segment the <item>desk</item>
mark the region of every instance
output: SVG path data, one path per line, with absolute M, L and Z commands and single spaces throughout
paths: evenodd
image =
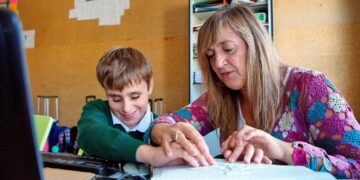
M 306 179 L 315 179 L 319 180 L 324 179 L 328 180 L 335 179 L 332 175 L 328 173 L 316 172 L 301 166 L 276 165 L 256 164 L 244 164 L 240 162 L 233 163 L 229 163 L 222 159 L 216 159 L 217 164 L 213 166 L 199 167 L 195 168 L 188 166 L 178 166 L 157 168 L 153 168 L 151 180 L 164 180 L 173 179 L 196 180 L 204 180 L 219 179 L 223 180 L 244 179 L 297 179 L 301 180 Z M 75 171 L 52 168 L 44 168 L 44 175 L 46 180 L 64 180 L 90 180 L 101 179 L 102 176 L 99 176 L 92 173 Z M 118 179 L 122 174 L 120 173 L 115 173 L 115 174 L 104 178 L 108 179 Z
M 213 166 L 199 167 L 195 168 L 188 166 L 167 167 L 159 168 L 153 168 L 152 172 L 153 176 L 150 180 L 164 180 L 171 179 L 198 180 L 219 179 L 223 180 L 244 179 L 297 179 L 301 180 L 306 179 L 324 179 L 328 180 L 331 179 L 335 179 L 330 173 L 320 172 L 315 172 L 305 167 L 301 166 L 276 165 L 256 164 L 244 164 L 240 162 L 233 163 L 229 163 L 222 159 L 216 159 L 217 164 Z
M 47 168 L 43 168 L 44 178 L 47 180 L 86 180 L 93 179 L 95 176 L 95 174 L 87 172 L 76 171 L 68 170 L 53 168 L 49 168 L 45 167 Z
M 122 175 L 122 173 L 118 172 L 108 176 L 103 176 L 97 175 L 93 173 L 87 172 L 77 171 L 62 169 L 55 168 L 51 168 L 45 167 L 47 168 L 43 168 L 44 179 L 47 180 L 95 180 L 100 179 L 115 180 L 119 179 Z

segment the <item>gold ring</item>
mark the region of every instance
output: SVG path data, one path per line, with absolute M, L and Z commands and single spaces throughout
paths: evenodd
M 173 137 L 173 141 L 177 142 L 178 137 L 180 133 L 179 131 L 176 131 L 175 135 Z

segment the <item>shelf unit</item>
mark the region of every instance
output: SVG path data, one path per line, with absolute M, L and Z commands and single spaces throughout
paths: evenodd
M 189 30 L 189 67 L 189 92 L 190 90 L 189 97 L 189 101 L 191 102 L 198 98 L 202 94 L 204 90 L 201 84 L 201 74 L 196 53 L 196 47 L 197 41 L 198 31 L 204 21 L 210 16 L 216 12 L 216 10 L 209 10 L 202 12 L 194 12 L 193 5 L 200 2 L 205 0 L 190 0 L 189 11 L 189 23 L 190 21 Z M 245 4 L 253 9 L 257 13 L 265 13 L 263 14 L 257 14 L 259 17 L 258 18 L 265 18 L 263 23 L 268 31 L 272 38 L 274 37 L 273 28 L 273 22 L 272 9 L 273 5 L 272 0 L 265 0 L 261 3 L 257 3 Z M 234 0 L 229 4 L 236 2 L 241 2 L 238 0 Z

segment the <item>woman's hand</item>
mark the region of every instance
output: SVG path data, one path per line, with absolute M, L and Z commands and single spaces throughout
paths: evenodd
M 240 155 L 244 154 L 244 161 L 250 162 L 248 161 L 252 159 L 248 157 L 253 157 L 254 162 L 259 160 L 261 156 L 261 151 L 263 151 L 263 157 L 262 162 L 267 163 L 271 162 L 269 158 L 283 161 L 289 164 L 292 164 L 292 154 L 293 148 L 291 147 L 291 143 L 284 142 L 275 138 L 269 134 L 261 130 L 246 125 L 234 132 L 222 145 L 222 151 L 224 155 L 227 160 L 232 161 L 237 160 L 240 156 Z M 252 145 L 254 147 L 248 147 Z
M 205 166 L 215 164 L 214 158 L 210 155 L 208 147 L 200 133 L 189 123 L 183 122 L 179 122 L 173 125 L 162 123 L 155 125 L 152 131 L 152 138 L 155 142 L 160 144 L 164 148 L 164 152 L 170 157 L 174 154 L 170 145 L 174 142 L 178 143 L 187 153 L 195 158 L 200 164 Z M 190 164 L 194 166 L 191 162 Z
M 253 162 L 257 164 L 262 163 L 267 164 L 271 164 L 272 162 L 266 155 L 265 157 L 263 150 L 254 146 L 251 144 L 246 144 L 243 149 L 244 150 L 240 150 L 240 148 L 228 149 L 223 152 L 223 154 L 226 160 L 230 162 L 234 162 L 238 160 L 241 160 L 246 164 Z

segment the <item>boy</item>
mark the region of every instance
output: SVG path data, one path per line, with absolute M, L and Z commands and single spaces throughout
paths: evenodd
M 148 145 L 149 133 L 151 124 L 155 116 L 151 111 L 148 103 L 148 99 L 153 89 L 154 83 L 152 69 L 150 65 L 141 52 L 133 48 L 115 47 L 104 54 L 100 59 L 96 69 L 98 81 L 104 89 L 108 100 L 94 100 L 85 105 L 78 124 L 78 145 L 87 155 L 99 157 L 110 160 L 116 161 L 137 162 L 141 162 L 157 166 L 183 163 L 182 159 L 191 159 L 175 142 L 172 148 L 176 150 L 175 156 L 167 157 L 161 147 L 155 147 Z

